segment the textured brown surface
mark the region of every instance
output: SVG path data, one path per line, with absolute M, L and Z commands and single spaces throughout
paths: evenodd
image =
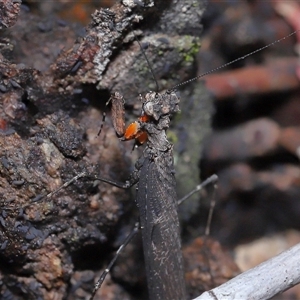
M 134 205 L 134 201 L 129 201 L 129 193 L 99 182 L 90 177 L 80 179 L 53 196 L 46 199 L 42 197 L 57 188 L 77 174 L 84 171 L 94 176 L 99 175 L 123 182 L 128 178 L 129 170 L 128 155 L 132 145 L 119 142 L 111 125 L 107 122 L 100 137 L 96 138 L 102 119 L 101 111 L 109 97 L 109 92 L 119 89 L 122 93 L 128 86 L 132 89 L 132 81 L 141 79 L 145 90 L 149 88 L 145 82 L 152 80 L 139 48 L 127 34 L 140 18 L 154 12 L 135 5 L 130 8 L 117 3 L 110 11 L 101 9 L 94 12 L 85 32 L 79 25 L 70 25 L 50 14 L 43 18 L 33 15 L 29 8 L 23 9 L 15 26 L 2 33 L 0 69 L 1 76 L 0 89 L 1 94 L 0 125 L 0 175 L 1 207 L 0 224 L 1 295 L 3 299 L 82 299 L 90 295 L 94 282 L 127 232 L 122 226 L 132 214 L 130 210 Z M 161 88 L 173 85 L 164 79 L 173 70 L 179 70 L 174 79 L 179 79 L 182 74 L 193 73 L 193 64 L 199 38 L 193 36 L 173 38 L 173 42 L 179 41 L 181 46 L 172 45 L 159 34 L 151 38 L 150 23 L 146 22 L 140 26 L 145 31 L 137 33 L 140 37 L 144 34 L 150 42 L 149 60 L 153 63 L 155 71 L 161 70 L 159 84 Z M 134 298 L 115 284 L 105 286 L 98 292 L 96 300 L 102 293 L 107 299 Z M 131 76 L 114 68 L 114 62 L 123 61 L 126 69 L 132 66 L 125 63 L 128 52 L 140 69 L 134 69 Z M 133 94 L 127 94 L 129 108 L 139 108 L 139 100 L 134 98 L 142 89 Z M 170 2 L 163 2 L 159 8 L 160 14 L 169 6 L 180 12 L 183 8 L 181 2 L 177 8 Z M 120 277 L 127 287 L 139 281 L 123 273 Z M 132 294 L 139 294 L 145 283 L 139 282 L 140 290 L 131 287 Z M 163 57 L 170 51 L 171 55 L 168 59 Z M 200 18 L 195 10 L 193 18 Z M 186 61 L 186 51 L 191 51 Z M 176 12 L 172 11 L 167 16 L 172 16 Z M 140 259 L 136 265 L 144 263 Z M 194 4 L 187 2 L 185 6 Z M 179 15 L 184 18 L 184 13 Z
M 223 283 L 234 277 L 240 273 L 239 269 L 233 260 L 229 252 L 222 248 L 218 241 L 206 236 L 203 236 L 195 239 L 190 245 L 184 247 L 183 252 L 185 263 L 187 287 L 189 292 L 189 299 L 197 297 L 202 293 Z

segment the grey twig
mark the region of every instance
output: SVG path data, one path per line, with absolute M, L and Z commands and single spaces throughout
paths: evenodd
M 268 299 L 292 287 L 300 282 L 300 244 L 297 245 L 268 260 L 253 268 L 239 275 L 222 285 L 204 293 L 193 300 L 218 300 L 249 299 L 253 300 Z

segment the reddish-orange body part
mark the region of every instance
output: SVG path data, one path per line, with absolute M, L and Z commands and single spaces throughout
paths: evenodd
M 141 132 L 136 136 L 136 139 L 140 145 L 141 145 L 147 141 L 148 137 L 147 132 L 143 131 L 139 131 Z
M 139 130 L 138 129 L 138 123 L 136 120 L 135 122 L 130 124 L 127 128 L 124 134 L 124 139 L 127 140 L 128 140 L 136 138 L 136 136 Z
M 124 140 L 136 139 L 139 144 L 142 144 L 147 141 L 148 136 L 146 132 L 138 129 L 139 127 L 139 123 L 136 121 L 135 121 L 128 126 L 124 134 Z M 144 122 L 148 122 L 150 119 L 150 117 L 146 115 L 143 115 L 139 117 L 139 121 Z
M 139 117 L 139 120 L 142 122 L 148 122 L 150 119 L 151 118 L 147 115 L 143 115 Z

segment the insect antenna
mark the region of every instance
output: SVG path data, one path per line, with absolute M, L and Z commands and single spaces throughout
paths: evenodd
M 135 39 L 139 45 L 141 51 L 147 63 L 151 74 L 155 83 L 156 87 L 156 93 L 160 92 L 159 91 L 159 86 L 157 80 L 155 76 L 154 71 L 146 54 L 142 47 L 142 46 L 135 33 L 134 34 L 134 30 L 132 30 L 133 35 Z
M 215 72 L 226 67 L 244 59 L 263 50 L 272 46 L 283 41 L 284 40 L 292 36 L 298 32 L 300 31 L 300 29 L 298 29 L 283 37 L 279 39 L 278 39 L 271 43 L 255 50 L 245 55 L 231 61 L 213 69 L 197 76 L 193 78 L 178 84 L 174 86 L 171 90 L 176 89 L 181 86 L 185 85 L 198 79 Z
M 116 93 L 112 95 L 106 103 L 106 108 L 111 101 L 112 105 L 112 114 L 113 124 L 115 129 L 118 136 L 119 137 L 123 135 L 125 130 L 124 125 L 125 127 L 125 118 L 124 113 L 125 115 L 124 106 L 124 100 L 122 96 L 118 93 Z M 143 55 L 146 61 L 151 74 L 154 81 L 155 82 L 156 90 L 155 92 L 158 93 L 159 91 L 159 87 L 158 82 L 155 76 L 154 71 L 146 54 L 142 47 L 142 46 L 131 26 L 131 31 L 133 35 L 135 40 L 138 44 Z M 100 127 L 100 128 L 96 137 L 98 137 L 101 133 L 102 129 L 103 129 L 106 117 L 106 113 L 105 111 L 103 112 L 102 121 Z M 133 150 L 137 147 L 135 143 L 132 150 Z

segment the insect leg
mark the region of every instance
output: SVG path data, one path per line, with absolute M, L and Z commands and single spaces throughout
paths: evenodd
M 110 271 L 114 264 L 117 259 L 122 251 L 132 239 L 140 229 L 140 223 L 138 222 L 136 222 L 134 227 L 129 235 L 126 237 L 124 241 L 118 249 L 115 255 L 111 261 L 108 266 L 101 275 L 94 287 L 90 300 L 94 300 L 93 299 L 97 291 L 101 286 L 105 279 L 107 275 Z
M 106 116 L 106 112 L 103 112 L 102 119 L 102 120 L 99 131 L 98 130 L 97 138 L 99 136 L 103 128 L 105 122 Z M 109 103 L 108 101 L 107 103 Z
M 216 177 L 216 181 L 214 181 L 214 190 L 211 199 L 211 201 L 208 216 L 207 222 L 205 230 L 205 235 L 208 236 L 210 235 L 210 229 L 213 213 L 215 207 L 216 201 L 216 197 L 215 199 L 216 193 L 217 185 L 216 183 L 218 179 L 217 175 L 215 175 Z M 214 175 L 210 177 L 206 180 L 206 181 L 210 178 L 214 176 Z M 203 183 L 204 185 L 204 182 Z
M 127 189 L 131 187 L 136 184 L 139 180 L 140 169 L 143 163 L 144 158 L 141 158 L 136 162 L 134 171 L 131 174 L 128 180 L 125 181 L 125 183 L 113 181 L 113 180 L 108 179 L 100 177 L 91 177 L 95 180 L 98 180 L 112 185 L 118 187 L 118 188 Z
M 70 180 L 65 183 L 57 189 L 55 191 L 51 192 L 45 196 L 48 198 L 52 197 L 52 196 L 64 188 L 68 186 L 78 179 L 80 178 L 87 177 L 87 173 L 85 172 L 81 172 Z
M 127 189 L 131 187 L 138 182 L 138 178 L 136 179 L 132 177 L 124 183 L 113 181 L 105 178 L 99 177 L 92 177 L 93 179 L 98 180 L 123 189 Z
M 34 203 L 36 203 L 50 198 L 57 193 L 71 184 L 77 180 L 81 178 L 88 178 L 108 183 L 119 188 L 126 189 L 127 189 L 133 186 L 138 180 L 135 175 L 134 171 L 132 175 L 125 183 L 118 182 L 100 177 L 91 176 L 89 175 L 85 172 L 81 172 L 55 190 L 47 194 L 41 194 L 37 196 L 28 204 L 22 207 L 22 209 L 25 209 Z
M 115 263 L 120 254 L 127 245 L 137 233 L 140 229 L 140 222 L 136 222 L 136 223 L 133 229 L 130 234 L 126 237 L 124 241 L 118 249 L 115 255 L 96 283 L 93 290 L 90 300 L 92 300 L 94 297 L 98 289 L 100 288 L 104 281 L 107 275 L 110 271 Z M 215 184 L 218 180 L 218 176 L 214 174 L 208 178 L 200 184 L 196 186 L 197 187 L 184 197 L 178 201 L 178 205 L 182 204 L 182 203 L 195 193 L 199 191 L 206 186 L 210 184 Z M 215 205 L 215 201 L 213 201 L 210 207 L 208 219 L 206 229 L 204 234 L 209 235 L 209 228 L 211 221 L 212 217 L 212 213 Z M 99 178 L 99 180 L 112 184 L 119 187 L 125 188 L 123 184 L 116 185 L 116 183 L 105 179 Z
M 79 179 L 79 178 L 88 177 L 87 173 L 85 172 L 81 172 L 68 181 L 66 182 L 57 189 L 47 194 L 41 194 L 37 196 L 28 204 L 22 207 L 22 209 L 25 209 L 34 203 L 36 203 L 48 198 L 51 198 L 52 196 L 71 184 L 75 181 Z
M 177 201 L 178 205 L 180 205 L 181 204 L 195 193 L 199 191 L 203 188 L 209 184 L 215 184 L 218 180 L 218 176 L 215 174 L 208 178 L 200 184 L 196 186 L 194 190 L 193 190 L 185 196 L 179 200 Z

